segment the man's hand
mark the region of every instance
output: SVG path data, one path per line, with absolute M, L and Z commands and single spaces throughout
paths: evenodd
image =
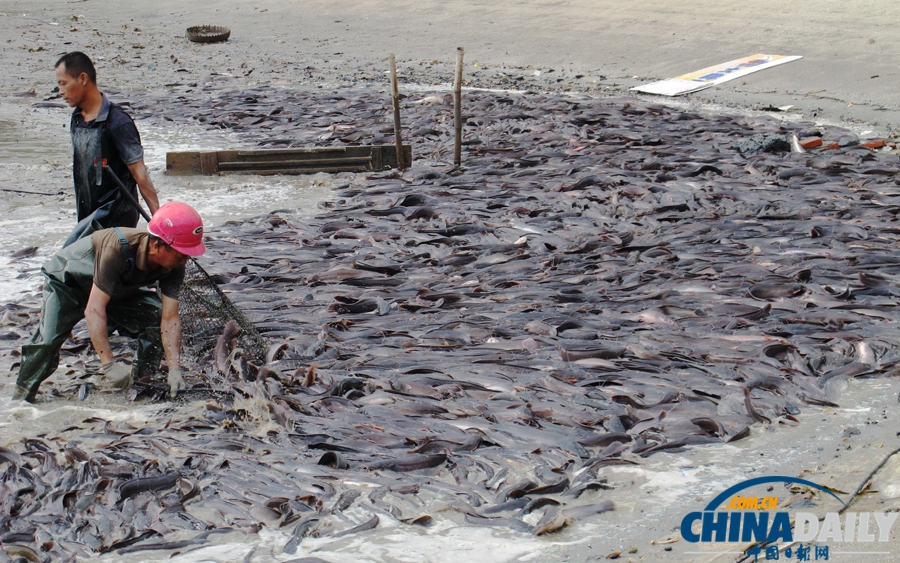
M 142 158 L 137 162 L 127 165 L 128 168 L 136 182 L 140 193 L 150 209 L 150 214 L 153 215 L 160 206 L 157 192 L 150 178 L 148 170 Z
M 93 283 L 85 310 L 85 320 L 93 346 L 101 362 L 105 365 L 116 361 L 109 344 L 107 331 L 108 329 L 106 309 L 111 297 Z
M 161 328 L 161 338 L 166 357 L 166 362 L 169 367 L 168 382 L 170 390 L 170 397 L 174 398 L 177 394 L 179 389 L 185 389 L 186 387 L 180 368 L 181 332 L 181 324 L 179 314 L 179 301 L 162 294 Z
M 169 394 L 170 398 L 174 398 L 179 390 L 187 388 L 183 377 L 180 368 L 173 368 L 169 370 L 167 381 L 169 386 L 170 392 Z
M 131 372 L 131 367 L 126 364 L 121 362 L 114 361 L 102 365 L 100 369 L 102 375 L 101 379 L 104 387 L 118 388 L 125 390 L 129 389 L 133 383 Z

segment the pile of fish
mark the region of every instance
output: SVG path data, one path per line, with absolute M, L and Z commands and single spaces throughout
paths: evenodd
M 90 418 L 53 436 L 34 437 L 0 451 L 0 542 L 31 560 L 64 560 L 94 552 L 197 548 L 218 534 L 252 534 L 263 526 L 283 528 L 290 536 L 282 550 L 297 554 L 306 536 L 340 537 L 373 528 L 384 518 L 426 527 L 439 518 L 541 534 L 615 508 L 610 466 L 637 465 L 649 454 L 742 439 L 757 425 L 794 425 L 806 411 L 839 404 L 841 389 L 851 377 L 894 375 L 900 337 L 896 319 L 900 260 L 895 250 L 900 202 L 897 153 L 852 146 L 825 152 L 740 154 L 732 146 L 755 133 L 847 136 L 845 131 L 801 131 L 802 126 L 727 115 L 705 116 L 633 101 L 469 92 L 463 167 L 445 163 L 453 125 L 446 107 L 406 101 L 404 115 L 418 159 L 408 171 L 373 174 L 344 185 L 313 219 L 285 209 L 210 231 L 204 265 L 271 344 L 261 366 L 243 359 L 234 326 L 225 326 L 212 359 L 196 366 L 190 398 L 213 386 L 222 399 L 195 402 L 141 428 Z M 390 106 L 371 93 L 330 97 L 268 91 L 267 110 L 226 120 L 258 93 L 221 97 L 205 117 L 212 123 L 245 123 L 247 142 L 330 144 L 384 141 Z M 296 133 L 282 142 L 259 126 Z

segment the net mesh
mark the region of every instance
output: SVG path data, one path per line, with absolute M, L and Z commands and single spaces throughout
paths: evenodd
M 222 388 L 227 376 L 217 368 L 213 356 L 217 341 L 223 333 L 225 325 L 230 321 L 234 321 L 240 330 L 236 338 L 234 350 L 244 360 L 261 366 L 265 359 L 267 344 L 250 321 L 231 301 L 221 290 L 206 271 L 194 260 L 188 260 L 186 267 L 186 272 L 179 299 L 179 312 L 182 328 L 182 364 L 192 372 L 205 378 L 212 388 Z

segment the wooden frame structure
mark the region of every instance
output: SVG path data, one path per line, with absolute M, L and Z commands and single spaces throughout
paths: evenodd
M 188 175 L 247 174 L 267 175 L 380 171 L 393 168 L 406 168 L 412 161 L 411 145 L 402 145 L 405 165 L 398 167 L 396 147 L 392 145 L 374 145 L 368 146 L 327 147 L 276 149 L 207 151 L 168 152 L 166 156 L 167 174 L 183 176 Z

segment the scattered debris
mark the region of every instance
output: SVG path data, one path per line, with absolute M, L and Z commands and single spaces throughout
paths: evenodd
M 186 31 L 187 38 L 193 42 L 208 43 L 226 41 L 230 37 L 231 29 L 226 27 L 205 25 L 203 26 L 197 26 L 189 27 Z
M 757 154 L 761 152 L 776 152 L 791 151 L 791 143 L 782 135 L 770 133 L 755 134 L 731 147 L 743 154 Z
M 805 149 L 809 149 L 821 146 L 823 143 L 821 137 L 806 137 L 800 140 L 800 145 Z

